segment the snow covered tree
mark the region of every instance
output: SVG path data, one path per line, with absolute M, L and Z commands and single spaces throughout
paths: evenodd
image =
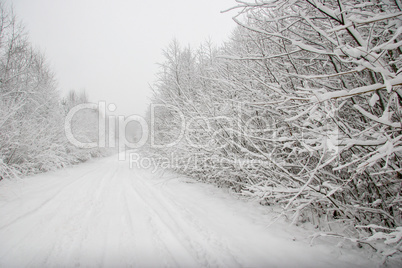
M 295 181 L 295 188 L 302 188 L 288 201 L 286 208 L 299 199 L 294 205 L 297 212 L 315 203 L 322 207 L 323 201 L 338 214 L 350 219 L 356 219 L 358 223 L 375 223 L 398 227 L 401 220 L 398 197 L 401 174 L 401 90 L 401 14 L 400 6 L 395 1 L 325 1 L 303 0 L 298 1 L 265 1 L 250 3 L 239 1 L 237 8 L 242 8 L 241 14 L 247 14 L 247 22 L 234 18 L 237 23 L 258 37 L 253 39 L 260 52 L 253 50 L 244 54 L 226 57 L 233 60 L 267 62 L 272 77 L 283 91 L 269 95 L 282 101 L 275 110 L 285 115 L 282 119 L 298 131 L 287 137 L 296 156 L 288 165 L 298 163 L 296 168 L 285 168 L 289 181 Z
M 164 154 L 177 150 L 185 158 L 197 156 L 204 165 L 182 171 L 201 179 L 230 187 L 244 195 L 259 199 L 262 204 L 278 204 L 293 215 L 293 222 L 308 220 L 319 226 L 332 220 L 340 221 L 365 231 L 371 228 L 363 227 L 373 224 L 394 230 L 402 223 L 400 192 L 401 178 L 402 76 L 401 35 L 402 11 L 398 1 L 334 0 L 269 0 L 249 2 L 237 0 L 238 5 L 230 9 L 240 11 L 233 19 L 238 25 L 230 40 L 209 56 L 199 52 L 180 60 L 173 51 L 167 55 L 169 75 L 163 76 L 155 95 L 160 101 L 180 108 L 186 121 L 202 117 L 210 122 L 210 126 L 200 122 L 200 130 L 189 133 L 190 140 L 202 141 L 203 146 L 196 148 L 184 142 L 177 148 L 166 149 Z M 177 133 L 168 126 L 173 121 L 167 120 L 164 129 L 165 136 L 177 137 Z M 222 116 L 226 120 L 217 120 L 216 116 Z M 331 228 L 329 223 L 322 228 Z
M 77 101 L 84 102 L 88 99 L 69 94 L 76 99 L 66 102 L 62 105 L 53 74 L 47 65 L 44 55 L 32 48 L 28 40 L 26 31 L 20 22 L 16 18 L 12 10 L 1 4 L 0 9 L 0 178 L 6 178 L 50 170 L 85 160 L 92 156 L 101 154 L 99 150 L 87 151 L 78 149 L 71 145 L 66 138 L 64 132 L 64 120 L 67 113 Z M 89 117 L 81 116 L 81 120 L 87 120 L 85 126 L 91 128 L 89 132 L 83 135 L 87 138 L 97 132 L 97 118 L 89 123 Z

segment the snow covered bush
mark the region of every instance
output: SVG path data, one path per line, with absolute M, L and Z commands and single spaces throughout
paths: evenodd
M 23 27 L 17 20 L 11 9 L 0 3 L 0 178 L 8 178 L 28 174 L 47 171 L 86 160 L 92 156 L 100 155 L 104 153 L 97 149 L 93 150 L 84 150 L 76 148 L 69 143 L 64 134 L 64 118 L 74 102 L 68 99 L 62 103 L 56 88 L 56 83 L 53 74 L 48 67 L 44 55 L 32 48 L 28 40 L 27 34 Z M 85 125 L 81 124 L 81 128 L 90 132 L 86 134 L 89 139 L 90 133 L 97 133 L 97 122 L 91 119 L 92 115 L 80 115 L 78 119 L 87 121 Z
M 166 137 L 177 138 L 182 121 L 193 122 L 177 146 L 160 148 L 153 152 L 165 156 L 174 153 L 182 160 L 176 169 L 206 181 L 227 186 L 266 205 L 276 204 L 282 206 L 295 222 L 308 220 L 325 229 L 332 222 L 342 222 L 352 226 L 366 226 L 374 224 L 395 230 L 401 226 L 402 140 L 402 50 L 402 11 L 398 1 L 334 0 L 266 0 L 253 2 L 237 1 L 237 5 L 229 10 L 238 10 L 234 20 L 238 25 L 230 40 L 218 49 L 206 44 L 197 50 L 181 49 L 175 41 L 165 52 L 166 59 L 154 89 L 156 102 L 175 106 L 182 112 L 161 113 L 156 115 L 158 123 L 154 134 L 162 141 Z M 194 157 L 199 161 L 187 161 Z
M 283 114 L 283 120 L 296 130 L 289 137 L 294 143 L 297 157 L 291 161 L 282 159 L 289 164 L 300 163 L 288 174 L 288 180 L 296 181 L 297 194 L 290 199 L 285 207 L 290 208 L 297 197 L 310 196 L 302 199 L 294 207 L 297 212 L 304 204 L 325 203 L 343 217 L 367 224 L 374 223 L 397 227 L 401 222 L 399 194 L 401 178 L 401 108 L 402 100 L 401 49 L 401 10 L 395 1 L 267 1 L 252 3 L 239 2 L 241 13 L 247 15 L 247 22 L 242 22 L 235 17 L 235 21 L 258 37 L 267 49 L 261 46 L 256 50 L 235 56 L 237 61 L 244 58 L 266 63 L 285 92 L 271 95 L 282 101 L 275 109 Z

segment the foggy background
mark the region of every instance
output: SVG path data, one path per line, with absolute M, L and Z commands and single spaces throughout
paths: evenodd
M 86 91 L 91 102 L 103 100 L 117 105 L 116 113 L 122 115 L 143 114 L 149 102 L 148 98 L 151 94 L 149 86 L 154 80 L 158 67 L 157 63 L 163 60 L 162 51 L 174 37 L 182 44 L 189 44 L 194 48 L 209 38 L 218 45 L 228 38 L 235 24 L 231 19 L 232 14 L 219 12 L 237 4 L 232 0 L 209 0 L 199 1 L 177 0 L 132 1 L 122 0 L 107 1 L 101 0 L 10 0 L 5 2 L 14 6 L 17 17 L 23 21 L 29 34 L 30 40 L 34 46 L 44 53 L 52 70 L 56 73 L 56 77 L 62 96 L 71 89 Z

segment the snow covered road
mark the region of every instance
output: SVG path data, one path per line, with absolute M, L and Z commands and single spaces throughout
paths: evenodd
M 285 230 L 286 226 L 274 225 L 266 227 L 270 216 L 265 208 L 236 199 L 221 189 L 184 179 L 167 172 L 163 174 L 141 169 L 130 169 L 127 161 L 117 161 L 117 155 L 99 160 L 94 160 L 78 166 L 35 176 L 17 181 L 1 181 L 0 186 L 0 267 L 183 267 L 349 267 L 356 266 L 367 267 L 374 264 L 342 249 L 319 245 L 310 247 L 306 241 L 293 241 L 292 229 Z

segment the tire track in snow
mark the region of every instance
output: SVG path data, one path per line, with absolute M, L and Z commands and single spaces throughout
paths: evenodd
M 198 260 L 195 258 L 191 251 L 188 250 L 185 243 L 180 239 L 178 237 L 177 233 L 184 233 L 179 229 L 177 223 L 174 230 L 171 225 L 166 222 L 166 218 L 164 219 L 156 209 L 151 205 L 149 200 L 143 195 L 139 189 L 136 189 L 132 182 L 133 182 L 133 179 L 130 184 L 133 194 L 138 197 L 137 200 L 141 200 L 142 205 L 148 209 L 146 209 L 148 216 L 148 222 L 150 225 L 153 236 L 162 243 L 169 243 L 169 247 L 165 247 L 169 250 L 169 255 L 174 259 L 176 263 L 185 263 L 182 267 L 190 267 L 199 266 Z M 171 251 L 180 252 L 180 262 L 174 258 L 176 254 Z M 156 238 L 155 234 L 159 234 Z M 161 236 L 164 238 L 161 240 Z M 182 254 L 184 252 L 187 254 Z
M 198 265 L 202 266 L 213 267 L 220 266 L 224 267 L 229 265 L 238 267 L 242 266 L 231 252 L 223 238 L 212 232 L 193 219 L 188 220 L 189 214 L 185 215 L 182 207 L 176 205 L 162 195 L 162 192 L 148 185 L 138 173 L 133 174 L 136 178 L 133 182 L 133 189 L 140 195 L 147 206 L 151 208 L 155 215 L 154 219 L 158 219 L 153 223 L 157 229 L 167 229 L 187 250 L 197 261 Z M 219 252 L 219 258 L 215 257 L 217 252 Z M 163 235 L 167 232 L 158 232 Z
M 82 179 L 86 177 L 95 171 L 92 170 L 71 182 L 67 184 L 62 186 L 61 189 L 38 205 L 36 208 L 32 209 L 7 223 L 0 226 L 0 230 L 2 230 L 13 224 L 14 224 L 19 221 L 38 212 L 39 210 L 43 208 L 58 196 L 67 190 L 71 186 L 78 182 L 81 182 Z
M 70 174 L 51 177 L 47 175 L 36 181 L 42 183 L 36 187 L 34 183 L 28 184 L 29 193 L 35 193 L 0 207 L 0 213 L 11 213 L 13 223 L 4 219 L 0 221 L 9 225 L 0 230 L 0 267 L 71 267 L 75 266 L 88 267 L 212 267 L 280 266 L 291 267 L 297 266 L 314 267 L 349 266 L 354 263 L 344 259 L 343 255 L 333 256 L 333 251 L 307 247 L 303 243 L 287 241 L 282 235 L 275 236 L 275 229 L 268 230 L 251 219 L 259 213 L 252 214 L 245 212 L 250 210 L 251 206 L 243 206 L 229 196 L 200 184 L 189 185 L 182 183 L 175 177 L 170 181 L 144 170 L 129 170 L 127 162 L 118 162 L 116 156 L 90 164 L 85 164 L 72 170 L 76 177 L 72 178 Z M 34 195 L 36 208 L 25 211 L 12 210 L 21 203 L 25 210 L 30 206 L 30 199 Z M 54 180 L 62 181 L 49 187 L 43 185 Z M 63 182 L 67 178 L 70 182 Z M 42 197 L 37 193 L 44 193 Z
M 4 253 L 3 257 L 20 246 L 25 244 L 24 241 L 28 239 L 32 239 L 32 232 L 35 237 L 42 234 L 43 238 L 38 240 L 43 242 L 36 247 L 33 251 L 37 251 L 45 250 L 50 248 L 47 253 L 43 255 L 39 254 L 41 259 L 40 264 L 45 265 L 53 252 L 57 252 L 56 247 L 61 246 L 61 250 L 66 251 L 61 244 L 67 239 L 70 246 L 74 243 L 73 239 L 77 237 L 71 232 L 79 233 L 79 229 L 78 224 L 84 224 L 83 219 L 88 218 L 91 212 L 87 205 L 80 202 L 84 196 L 87 201 L 99 200 L 102 189 L 101 185 L 105 183 L 111 174 L 108 172 L 104 172 L 97 169 L 93 169 L 69 183 L 35 209 L 35 213 L 31 212 L 25 214 L 20 217 L 13 224 L 14 228 L 16 224 L 27 226 L 24 231 L 27 233 Z M 59 236 L 55 239 L 46 241 L 48 231 L 58 231 Z M 86 189 L 95 192 L 91 195 L 80 194 L 71 195 L 71 192 L 77 192 L 81 191 L 85 192 Z M 38 216 L 37 214 L 42 215 L 35 221 L 29 220 L 29 216 Z M 38 265 L 35 256 L 31 263 Z M 78 212 L 82 211 L 81 216 Z M 29 222 L 24 225 L 23 222 Z M 62 198 L 63 194 L 67 195 Z M 43 226 L 47 227 L 45 230 Z
M 64 221 L 68 222 L 69 228 L 69 232 L 66 232 L 62 238 L 57 240 L 59 245 L 66 240 L 70 240 L 69 243 L 68 256 L 65 262 L 69 262 L 73 259 L 76 261 L 71 265 L 79 266 L 82 258 L 82 252 L 83 244 L 86 240 L 93 227 L 97 222 L 93 220 L 99 218 L 95 217 L 103 210 L 102 206 L 104 198 L 104 193 L 108 190 L 107 186 L 111 184 L 111 178 L 115 177 L 118 172 L 111 161 L 109 168 L 103 168 L 96 171 L 102 173 L 101 179 L 96 179 L 97 183 L 88 183 L 88 185 L 81 185 L 81 188 L 90 192 L 92 194 L 81 196 L 84 197 L 83 202 L 76 200 L 76 206 L 70 206 L 70 213 L 65 215 L 69 217 Z M 60 258 L 55 258 L 56 263 L 49 266 L 56 266 L 57 262 Z M 62 245 L 59 253 L 63 249 Z M 50 262 L 44 264 L 52 264 Z

